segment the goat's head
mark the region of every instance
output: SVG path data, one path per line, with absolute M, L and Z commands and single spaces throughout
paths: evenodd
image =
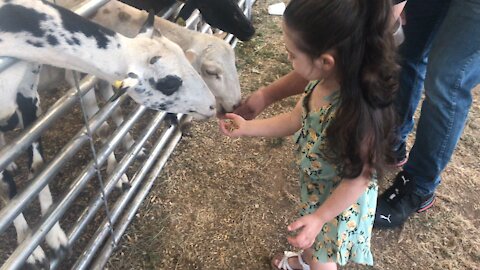
M 157 33 L 155 39 L 152 39 L 153 30 L 153 14 L 150 14 L 146 24 L 142 28 L 136 38 L 131 40 L 131 57 L 128 58 L 134 60 L 129 65 L 129 70 L 128 77 L 122 81 L 121 88 L 125 91 L 137 102 L 145 106 L 153 109 L 162 110 L 173 113 L 187 113 L 198 119 L 204 119 L 215 115 L 215 98 L 203 80 L 187 60 L 183 52 L 179 46 L 166 38 Z
M 250 20 L 245 15 L 238 5 L 236 0 L 188 0 L 186 5 L 194 5 L 201 13 L 206 22 L 212 26 L 234 35 L 240 40 L 245 41 L 251 39 L 255 32 L 255 30 Z M 186 18 L 182 18 L 186 20 L 191 15 L 187 14 Z
M 223 114 L 227 112 L 231 112 L 241 103 L 241 92 L 238 75 L 235 65 L 235 57 L 233 49 L 226 43 L 222 41 L 220 42 L 213 42 L 200 53 L 190 49 L 185 52 L 187 57 L 200 74 L 216 98 L 217 110 L 217 114 Z

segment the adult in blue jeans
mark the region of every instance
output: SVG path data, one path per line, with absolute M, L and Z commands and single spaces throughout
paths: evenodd
M 390 228 L 402 225 L 412 213 L 425 211 L 432 206 L 435 200 L 435 191 L 440 183 L 440 175 L 449 161 L 462 133 L 472 101 L 471 91 L 480 81 L 480 0 L 410 0 L 405 5 L 406 23 L 404 30 L 405 39 L 399 50 L 401 61 L 400 88 L 396 103 L 399 114 L 399 125 L 398 129 L 399 141 L 396 151 L 398 162 L 406 160 L 405 140 L 414 127 L 413 116 L 425 88 L 425 94 L 414 143 L 402 171 L 397 174 L 392 185 L 378 199 L 375 221 L 375 228 Z M 254 118 L 265 108 L 276 101 L 291 95 L 302 93 L 306 82 L 292 71 L 269 86 L 261 88 L 246 99 L 235 112 L 248 119 Z M 396 1 L 397 7 L 403 5 L 405 1 Z
M 450 159 L 462 133 L 472 101 L 471 91 L 480 81 L 480 0 L 409 0 L 405 6 L 406 22 L 404 29 L 405 40 L 399 49 L 401 60 L 400 88 L 396 102 L 399 114 L 399 145 L 397 152 L 400 161 L 406 157 L 405 140 L 414 127 L 413 116 L 425 88 L 425 96 L 420 114 L 414 143 L 402 171 L 398 173 L 392 186 L 385 191 L 378 199 L 375 223 L 376 228 L 388 228 L 402 225 L 411 214 L 424 211 L 431 207 L 435 200 L 435 191 L 440 183 L 440 176 Z

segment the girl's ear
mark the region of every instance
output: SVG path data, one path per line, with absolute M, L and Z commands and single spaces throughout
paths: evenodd
M 318 68 L 323 70 L 324 71 L 330 71 L 334 68 L 335 64 L 335 59 L 332 54 L 328 53 L 324 53 L 314 61 L 315 66 Z

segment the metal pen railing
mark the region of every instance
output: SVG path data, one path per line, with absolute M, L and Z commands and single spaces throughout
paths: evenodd
M 131 180 L 131 187 L 116 199 L 112 208 L 97 229 L 91 240 L 77 259 L 73 268 L 78 269 L 100 269 L 104 266 L 137 210 L 149 191 L 181 137 L 181 125 L 190 119 L 185 115 L 177 115 L 178 122 L 165 129 L 159 138 L 152 142 L 153 147 L 148 157 L 134 174 Z M 115 130 L 95 154 L 96 160 L 91 160 L 75 178 L 62 196 L 54 201 L 48 212 L 42 217 L 28 239 L 19 244 L 0 269 L 21 269 L 27 258 L 41 242 L 49 231 L 63 216 L 87 184 L 96 174 L 97 166 L 102 165 L 117 146 L 125 135 L 144 114 L 146 110 L 143 106 L 136 106 L 120 127 Z M 63 147 L 55 157 L 43 167 L 22 191 L 15 196 L 4 208 L 0 209 L 0 234 L 2 234 L 19 214 L 24 211 L 41 190 L 53 180 L 61 170 L 92 138 L 87 131 L 94 132 L 106 121 L 127 97 L 123 96 L 115 101 L 106 103 L 88 122 L 88 129 L 85 125 Z M 21 133 L 16 139 L 0 150 L 0 170 L 4 170 L 10 163 L 14 161 L 36 140 L 57 121 L 76 105 L 81 96 L 92 90 L 97 80 L 94 76 L 88 76 L 80 82 L 78 89 L 74 88 L 69 90 L 28 128 Z M 135 143 L 127 151 L 113 172 L 105 181 L 104 189 L 96 194 L 67 233 L 69 249 L 74 246 L 103 205 L 103 201 L 112 191 L 119 180 L 131 165 L 148 140 L 152 140 L 152 135 L 164 121 L 165 112 L 158 112 L 141 132 Z M 79 15 L 89 16 L 110 0 L 89 0 L 71 9 Z M 200 25 L 199 31 L 205 33 L 211 27 L 200 20 L 200 13 L 196 10 L 187 21 L 187 27 L 195 23 Z M 0 72 L 17 62 L 16 58 L 0 57 Z M 167 18 L 177 14 L 182 5 L 176 4 L 166 10 L 163 17 Z M 65 255 L 50 259 L 50 269 L 58 269 Z M 250 11 L 252 0 L 240 0 L 239 4 L 247 15 Z M 224 40 L 235 47 L 237 40 L 229 33 Z M 116 227 L 115 231 L 108 230 L 114 223 Z

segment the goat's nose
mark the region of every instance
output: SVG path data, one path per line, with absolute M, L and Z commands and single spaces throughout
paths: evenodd
M 238 104 L 233 105 L 233 110 L 237 109 L 241 104 L 241 102 L 236 103 Z
M 215 110 L 217 108 L 213 105 L 212 105 L 208 108 L 211 110 Z

